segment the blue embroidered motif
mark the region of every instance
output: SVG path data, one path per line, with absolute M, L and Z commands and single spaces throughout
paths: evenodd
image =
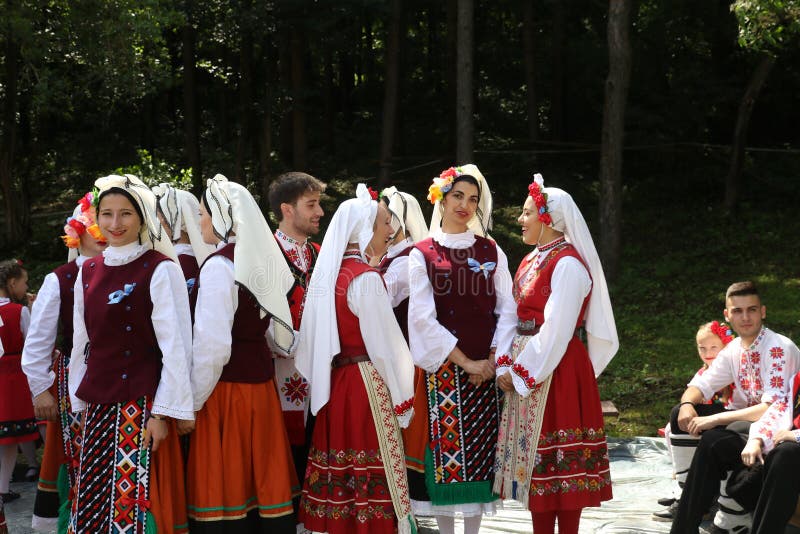
M 486 262 L 481 264 L 473 258 L 468 258 L 468 265 L 471 270 L 476 273 L 482 272 L 487 280 L 488 279 L 489 273 L 496 268 L 496 262 Z
M 136 282 L 131 284 L 125 284 L 123 290 L 117 290 L 109 294 L 109 299 L 108 304 L 117 304 L 127 296 L 131 294 L 133 290 L 136 286 Z

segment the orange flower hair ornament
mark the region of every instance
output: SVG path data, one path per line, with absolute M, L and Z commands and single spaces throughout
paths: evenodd
M 96 222 L 93 210 L 98 196 L 96 192 L 88 192 L 77 202 L 80 206 L 80 214 L 67 218 L 64 228 L 65 235 L 60 236 L 68 248 L 78 248 L 80 244 L 80 235 L 87 233 L 99 243 L 106 244 L 106 239 L 102 234 Z
M 461 167 L 450 167 L 440 173 L 439 177 L 433 179 L 433 183 L 429 187 L 429 191 L 427 199 L 433 204 L 443 199 L 444 195 L 452 188 L 454 180 L 463 174 Z

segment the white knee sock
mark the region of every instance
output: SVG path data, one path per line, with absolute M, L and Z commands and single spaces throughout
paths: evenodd
M 670 432 L 668 435 L 671 446 L 670 449 L 672 458 L 673 468 L 679 488 L 683 489 L 694 454 L 699 443 L 699 436 L 694 436 L 687 434 L 675 434 Z M 680 498 L 680 490 L 675 497 Z
M 436 518 L 437 526 L 440 534 L 455 534 L 455 518 L 450 516 L 438 516 L 437 514 Z
M 752 522 L 751 515 L 746 511 L 742 507 L 737 501 L 728 496 L 727 489 L 727 482 L 730 477 L 730 472 L 727 478 L 720 483 L 720 496 L 718 500 L 719 508 L 714 517 L 714 524 L 721 528 L 734 532 L 745 531 L 742 527 L 749 528 Z
M 36 441 L 28 441 L 19 444 L 19 447 L 22 453 L 25 457 L 29 468 L 35 468 L 39 466 L 39 463 L 36 456 Z
M 481 515 L 477 516 L 469 517 L 464 517 L 464 534 L 478 534 L 480 527 L 482 519 Z
M 17 452 L 17 444 L 1 445 L 0 448 L 0 493 L 8 493 L 11 479 L 16 462 Z

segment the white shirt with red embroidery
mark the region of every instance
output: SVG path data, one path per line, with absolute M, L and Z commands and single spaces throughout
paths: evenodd
M 789 339 L 763 326 L 754 342 L 747 348 L 742 347 L 740 338 L 736 338 L 726 346 L 703 374 L 694 377 L 688 385 L 700 389 L 705 399 L 710 399 L 718 391 L 731 383 L 735 385 L 727 409 L 737 410 L 763 403 L 772 403 L 783 398 L 785 389 L 800 366 L 800 352 L 795 344 Z
M 789 380 L 786 388 L 784 392 L 784 397 L 772 403 L 768 409 L 761 417 L 758 421 L 752 424 L 750 430 L 750 439 L 760 438 L 763 443 L 762 449 L 764 454 L 769 453 L 775 446 L 773 439 L 776 433 L 782 430 L 792 430 L 796 441 L 800 438 L 800 429 L 794 429 L 793 414 L 793 405 L 794 401 L 793 382 L 797 381 L 797 376 L 793 380 Z

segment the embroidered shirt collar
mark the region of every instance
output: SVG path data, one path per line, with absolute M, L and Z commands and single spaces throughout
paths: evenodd
M 414 244 L 413 240 L 409 237 L 400 242 L 394 244 L 389 247 L 386 256 L 388 258 L 394 258 L 410 246 L 413 246 Z
M 767 333 L 767 327 L 762 326 L 760 331 L 758 335 L 750 346 L 744 350 L 749 353 L 754 351 L 758 347 L 759 343 L 763 340 Z
M 135 241 L 124 246 L 108 246 L 102 253 L 105 265 L 114 266 L 124 265 L 138 258 L 151 248 L 147 245 L 141 244 Z
M 302 247 L 306 245 L 308 241 L 308 237 L 302 242 L 288 235 L 278 228 L 275 233 L 278 240 L 286 244 L 287 246 Z
M 465 249 L 473 246 L 476 240 L 475 233 L 469 230 L 465 232 L 452 234 L 446 233 L 440 229 L 437 229 L 430 235 L 436 242 L 445 247 L 453 249 Z

